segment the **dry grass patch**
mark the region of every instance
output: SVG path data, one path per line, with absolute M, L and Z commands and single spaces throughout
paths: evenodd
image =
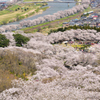
M 3 90 L 11 88 L 13 86 L 11 84 L 12 80 L 17 79 L 17 77 L 9 72 L 10 71 L 5 71 L 0 69 L 0 92 L 4 91 Z
M 23 78 L 24 80 L 28 80 L 27 77 L 31 72 L 31 75 L 35 74 L 36 69 L 37 71 L 35 64 L 35 60 L 36 62 L 35 57 L 37 55 L 32 54 L 31 52 L 27 53 L 23 51 L 22 54 L 20 50 L 18 53 L 12 52 L 8 50 L 6 51 L 0 51 L 0 92 L 2 92 L 4 90 L 12 87 L 11 82 L 13 79 L 19 78 Z

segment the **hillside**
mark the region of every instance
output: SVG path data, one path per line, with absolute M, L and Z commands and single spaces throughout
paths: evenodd
M 68 19 L 73 21 L 73 20 L 84 12 L 90 10 L 89 4 L 90 4 L 89 0 L 83 0 L 83 5 L 77 5 L 71 9 L 66 10 L 57 12 L 52 15 L 46 15 L 33 20 L 25 20 L 21 22 L 17 25 L 7 25 L 0 27 L 0 100 L 99 100 L 100 98 L 100 28 L 96 27 L 84 26 L 72 26 L 60 28 L 56 27 L 57 22 L 55 21 L 60 21 Z M 54 28 L 52 25 L 52 30 L 45 34 L 39 31 L 40 29 L 36 32 L 32 32 L 32 28 L 38 27 L 44 26 L 51 23 L 56 23 Z M 23 26 L 27 30 L 26 34 L 23 30 Z M 51 28 L 49 25 L 48 29 Z M 98 10 L 94 10 L 97 12 Z M 100 17 L 98 14 L 98 18 Z
M 5 24 L 9 23 L 21 20 L 31 16 L 33 16 L 37 14 L 41 13 L 47 9 L 49 7 L 40 8 L 43 7 L 45 5 L 47 5 L 47 3 L 41 3 L 43 4 L 39 3 L 35 3 L 37 4 L 31 3 L 25 3 L 27 4 L 23 3 L 16 3 L 13 5 L 9 5 L 6 9 L 2 9 L 2 11 L 0 8 L 0 17 L 1 21 L 0 19 L 0 25 L 7 25 Z
M 49 34 L 51 35 L 45 36 L 40 33 L 32 34 L 26 34 L 20 31 L 16 31 L 16 35 L 18 33 L 19 33 L 31 39 L 27 42 L 28 43 L 23 45 L 23 47 L 11 47 L 3 48 L 2 47 L 1 52 L 6 52 L 5 54 L 3 53 L 2 56 L 5 60 L 4 55 L 5 57 L 10 54 L 10 58 L 11 56 L 11 52 L 13 52 L 13 55 L 18 58 L 15 59 L 16 62 L 16 59 L 20 59 L 17 61 L 21 62 L 20 68 L 26 68 L 25 70 L 23 69 L 21 73 L 25 73 L 26 77 L 30 80 L 26 81 L 21 79 L 15 80 L 13 81 L 12 88 L 8 90 L 3 91 L 0 95 L 0 100 L 4 99 L 5 100 L 8 98 L 11 100 L 11 98 L 19 100 L 31 100 L 31 98 L 35 98 L 32 100 L 40 99 L 40 98 L 49 100 L 52 95 L 52 100 L 55 99 L 55 100 L 62 99 L 62 98 L 66 100 L 76 99 L 75 98 L 84 100 L 85 99 L 90 98 L 88 99 L 94 98 L 93 100 L 98 100 L 100 97 L 99 87 L 100 75 L 100 71 L 99 73 L 100 67 L 100 54 L 99 56 L 100 50 L 100 44 L 96 44 L 87 48 L 87 51 L 82 51 L 72 47 L 64 45 L 59 45 L 58 43 L 62 41 L 62 42 L 67 40 L 68 41 L 75 39 L 79 41 L 90 41 L 96 39 L 95 41 L 96 41 L 100 40 L 100 32 L 96 32 L 95 30 L 71 30 L 69 31 L 54 33 Z M 29 69 L 33 67 L 34 64 L 35 64 L 35 68 L 36 68 L 35 73 L 33 76 L 28 77 L 28 73 L 34 72 Z M 10 39 L 11 42 L 11 38 L 15 33 L 11 33 L 9 32 L 4 34 L 9 34 L 5 36 Z M 11 61 L 11 63 L 10 67 L 14 62 L 14 58 L 13 60 L 9 59 L 7 62 Z M 25 71 L 28 68 L 29 72 Z M 13 67 L 17 68 L 15 65 L 15 63 Z M 33 63 L 33 64 L 32 67 L 29 66 L 31 66 L 32 62 Z M 13 46 L 15 42 L 9 45 L 13 44 Z M 21 70 L 19 74 L 20 76 L 21 72 Z M 7 65 L 10 63 L 6 63 Z M 79 95 L 80 92 L 80 97 Z

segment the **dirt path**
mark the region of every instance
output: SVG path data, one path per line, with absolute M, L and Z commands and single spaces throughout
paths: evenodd
M 33 31 L 37 29 L 41 29 L 43 27 L 51 25 L 52 27 L 58 24 L 60 24 L 67 21 L 78 18 L 80 18 L 83 13 L 84 12 L 80 12 L 78 15 L 68 18 L 58 21 L 49 23 L 50 24 L 42 25 L 43 26 L 34 27 L 30 29 L 27 29 L 23 32 L 28 32 L 26 33 Z M 96 9 L 95 8 L 94 13 L 98 13 L 96 12 L 100 11 L 99 9 Z
M 22 15 L 24 16 L 29 14 L 35 11 L 35 9 L 34 9 L 32 10 L 31 10 L 28 12 Z
M 48 24 L 36 27 L 34 27 L 30 29 L 26 29 L 25 32 L 28 32 L 33 31 L 37 29 L 41 29 L 42 27 L 49 26 L 49 25 L 53 27 L 54 26 L 58 24 L 60 24 L 66 21 L 74 19 L 79 17 L 84 13 L 79 13 L 79 14 L 70 18 L 66 18 L 66 19 L 54 22 L 52 22 Z

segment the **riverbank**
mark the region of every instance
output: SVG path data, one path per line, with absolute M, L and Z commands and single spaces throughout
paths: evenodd
M 93 10 L 90 8 L 92 7 L 89 7 L 82 12 L 77 13 L 73 15 L 63 18 L 49 22 L 44 23 L 34 26 L 29 27 L 22 29 L 25 33 L 31 33 L 40 32 L 47 35 L 50 31 L 52 29 L 56 29 L 62 27 L 62 23 L 65 22 L 67 22 L 73 19 L 80 18 L 83 13 L 89 11 Z M 96 10 L 98 9 L 94 9 L 94 12 L 98 11 Z
M 24 2 L 32 2 L 32 1 L 34 2 L 37 1 L 35 2 L 39 1 L 37 2 L 41 1 L 42 2 L 43 1 L 44 2 L 43 0 L 24 0 Z M 45 0 L 46 3 L 48 1 L 55 1 L 53 0 Z
M 28 3 L 26 4 L 18 4 L 11 6 L 6 9 L 2 11 L 0 11 L 0 25 L 5 25 L 9 23 L 21 20 L 31 16 L 36 16 L 34 15 L 40 14 L 44 11 L 50 7 L 43 7 L 43 6 L 48 4 L 46 3 L 41 4 L 39 3 L 36 4 L 32 3 Z
M 41 14 L 49 8 L 51 7 L 44 7 L 40 9 L 38 10 L 40 11 L 36 11 L 32 16 L 31 14 L 28 18 L 32 17 L 33 16 Z M 34 11 L 33 9 L 32 12 Z M 28 12 L 29 13 L 32 11 Z M 28 17 L 24 18 L 25 19 Z

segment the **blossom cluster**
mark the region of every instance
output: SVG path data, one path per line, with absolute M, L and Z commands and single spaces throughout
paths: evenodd
M 7 50 L 11 51 L 12 53 L 15 52 L 18 54 L 19 58 L 24 60 L 24 55 L 31 57 L 33 56 L 36 60 L 36 66 L 37 70 L 35 75 L 31 76 L 28 81 L 27 81 L 20 79 L 16 80 L 18 79 L 12 81 L 13 88 L 8 89 L 3 91 L 0 95 L 0 100 L 99 100 L 100 98 L 100 49 L 99 44 L 90 47 L 91 52 L 83 53 L 85 52 L 79 51 L 78 51 L 72 47 L 67 46 L 65 47 L 61 46 L 58 44 L 54 45 L 50 44 L 50 40 L 54 41 L 54 40 L 58 39 L 59 40 L 58 36 L 60 37 L 75 38 L 75 34 L 77 34 L 76 37 L 80 39 L 82 37 L 83 40 L 87 40 L 91 38 L 91 41 L 95 36 L 95 40 L 97 36 L 100 36 L 100 33 L 95 31 L 95 30 L 71 30 L 69 31 L 54 33 L 49 34 L 51 35 L 45 36 L 40 33 L 32 34 L 26 34 L 21 31 L 17 31 L 13 34 L 19 33 L 26 36 L 30 38 L 30 41 L 22 47 L 18 47 L 12 46 L 13 47 L 0 48 L 0 55 L 8 53 L 7 52 Z M 9 35 L 5 35 L 9 38 Z M 83 39 L 82 35 L 83 36 L 85 37 Z M 77 35 L 81 35 L 80 37 Z
M 86 1 L 83 0 L 81 5 L 77 5 L 71 9 L 66 10 L 62 11 L 57 11 L 59 12 L 52 14 L 54 15 L 46 15 L 42 17 L 38 17 L 37 19 L 31 20 L 24 20 L 19 23 L 20 24 L 14 25 L 5 25 L 1 27 L 0 28 L 0 33 L 4 32 L 11 31 L 19 29 L 23 27 L 28 27 L 37 25 L 45 22 L 49 22 L 54 20 L 66 17 L 77 13 L 80 12 L 84 11 L 84 9 L 88 8 L 90 2 L 89 1 L 91 0 L 84 0 Z
M 100 32 L 98 32 L 95 30 L 88 30 L 90 29 L 86 30 L 82 30 L 80 29 L 74 30 L 73 29 L 69 31 L 68 30 L 63 32 L 60 32 L 60 31 L 56 33 L 52 33 L 49 35 L 48 36 L 49 42 L 52 43 L 58 43 L 62 41 L 70 41 L 74 39 L 74 40 L 87 41 L 100 41 Z

